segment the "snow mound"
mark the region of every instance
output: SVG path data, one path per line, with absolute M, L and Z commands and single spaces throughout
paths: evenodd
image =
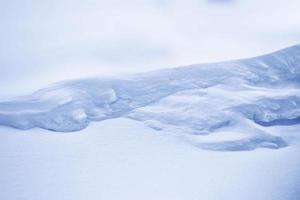
M 30 95 L 0 102 L 0 125 L 26 130 L 36 127 L 61 132 L 77 131 L 86 128 L 91 121 L 100 121 L 113 118 L 125 117 L 141 121 L 156 130 L 168 132 L 200 148 L 215 150 L 250 150 L 260 147 L 277 149 L 288 145 L 282 136 L 275 135 L 267 128 L 280 125 L 291 126 L 300 123 L 300 44 L 268 55 L 248 59 L 210 64 L 202 64 L 157 71 L 120 78 L 104 79 L 85 79 L 61 82 L 40 90 Z M 206 135 L 219 135 L 217 141 L 205 141 Z M 229 140 L 224 137 L 229 131 L 236 136 Z

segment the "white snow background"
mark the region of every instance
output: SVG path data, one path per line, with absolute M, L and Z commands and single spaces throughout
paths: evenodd
M 119 199 L 172 200 L 300 200 L 300 97 L 299 93 L 300 75 L 300 28 L 299 1 L 267 0 L 197 0 L 179 1 L 175 0 L 85 1 L 16 0 L 0 2 L 0 200 L 115 200 Z

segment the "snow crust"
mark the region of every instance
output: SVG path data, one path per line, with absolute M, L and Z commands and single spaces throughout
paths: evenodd
M 275 135 L 270 128 L 276 126 L 291 126 L 300 124 L 300 46 L 298 45 L 267 55 L 254 58 L 220 63 L 194 65 L 157 71 L 118 78 L 103 78 L 85 79 L 60 82 L 29 95 L 0 101 L 0 125 L 12 127 L 25 130 L 37 127 L 58 132 L 70 132 L 84 129 L 93 121 L 102 121 L 108 119 L 124 117 L 143 122 L 154 130 L 167 132 L 195 146 L 205 149 L 227 151 L 252 150 L 260 147 L 276 149 L 288 146 L 289 144 L 282 135 Z

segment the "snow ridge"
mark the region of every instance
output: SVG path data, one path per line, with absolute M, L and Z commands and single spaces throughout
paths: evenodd
M 300 44 L 268 55 L 248 59 L 209 64 L 202 64 L 163 70 L 129 76 L 117 79 L 85 79 L 61 82 L 40 90 L 30 95 L 0 102 L 0 125 L 12 127 L 25 130 L 37 127 L 54 131 L 63 132 L 77 131 L 86 128 L 91 121 L 100 121 L 111 118 L 126 117 L 143 122 L 153 129 L 166 131 L 183 138 L 188 142 L 198 147 L 213 150 L 250 150 L 260 147 L 277 149 L 289 145 L 284 139 L 268 130 L 268 127 L 279 126 L 289 126 L 300 124 Z M 223 139 L 229 132 L 236 135 L 231 139 Z

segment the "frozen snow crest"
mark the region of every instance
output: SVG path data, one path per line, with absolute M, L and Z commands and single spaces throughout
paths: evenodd
M 181 137 L 188 142 L 196 146 L 204 149 L 225 151 L 252 150 L 260 147 L 276 149 L 289 145 L 280 135 L 272 133 L 273 128 L 279 126 L 294 126 L 300 123 L 300 44 L 268 55 L 248 59 L 209 64 L 202 64 L 163 70 L 116 79 L 88 79 L 60 82 L 48 88 L 42 89 L 30 95 L 0 102 L 0 125 L 13 127 L 19 129 L 30 129 L 36 127 L 61 132 L 77 131 L 86 128 L 91 121 L 101 121 L 106 119 L 124 117 L 144 122 L 148 126 L 158 131 L 165 131 Z

